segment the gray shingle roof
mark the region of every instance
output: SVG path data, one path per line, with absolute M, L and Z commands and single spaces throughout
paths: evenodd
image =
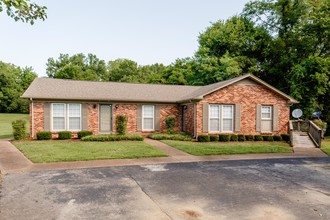
M 45 78 L 36 78 L 22 96 L 22 98 L 27 98 L 49 100 L 75 100 L 98 101 L 115 101 L 138 102 L 172 103 L 180 103 L 192 100 L 199 100 L 203 98 L 203 96 L 234 83 L 246 78 L 250 78 L 276 92 L 295 104 L 297 101 L 254 76 L 249 74 L 247 74 L 242 76 L 205 86 L 192 86 L 172 85 L 150 84 L 125 83 L 111 82 L 84 81 L 76 80 Z

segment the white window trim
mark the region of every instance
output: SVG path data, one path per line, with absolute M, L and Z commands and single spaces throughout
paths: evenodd
M 208 126 L 209 126 L 208 130 L 210 133 L 213 132 L 220 132 L 221 130 L 221 105 L 215 104 L 209 104 L 209 109 L 208 107 L 209 112 L 209 116 L 208 121 L 209 119 Z M 218 118 L 214 117 L 210 117 L 211 113 L 211 106 L 218 106 L 219 112 L 219 116 Z M 219 123 L 219 130 L 211 130 L 211 119 L 218 119 Z
M 155 113 L 155 106 L 153 105 L 142 105 L 142 131 L 152 131 L 156 130 L 154 129 Z M 152 129 L 145 129 L 144 126 L 144 120 L 145 118 L 148 119 L 152 118 L 150 117 L 145 117 L 144 114 L 144 107 L 147 106 L 151 106 L 153 111 L 152 122 Z
M 261 120 L 270 120 L 268 121 L 272 120 L 272 106 L 268 105 L 266 106 L 261 106 Z M 269 114 L 270 112 L 270 117 L 268 118 L 264 118 L 263 115 L 264 111 L 263 113 L 263 108 L 265 108 L 266 107 L 270 109 L 270 110 Z M 268 112 L 267 113 L 268 115 Z
M 77 103 L 69 103 L 65 106 L 67 106 L 67 130 L 72 131 L 80 131 L 82 127 L 82 113 L 81 104 Z M 69 106 L 73 104 L 74 105 L 79 105 L 79 110 L 80 108 L 79 115 L 80 122 L 79 127 L 79 129 L 69 129 L 70 127 L 70 120 L 68 119 L 73 118 L 79 118 L 77 117 L 70 117 L 69 114 L 70 116 L 69 111 L 70 111 L 69 108 L 70 110 Z
M 80 131 L 82 127 L 82 111 L 81 107 L 82 107 L 80 103 L 51 103 L 51 131 L 55 132 L 64 131 Z M 64 105 L 64 118 L 65 128 L 64 130 L 60 129 L 54 129 L 53 124 L 53 108 L 54 104 L 60 104 Z M 80 116 L 79 114 L 80 120 L 80 129 L 73 129 L 69 130 L 69 105 L 71 104 L 79 104 L 80 108 Z
M 209 104 L 209 109 L 208 125 L 208 129 L 209 133 L 214 133 L 225 132 L 227 133 L 234 132 L 234 105 L 228 104 L 229 105 L 213 104 Z M 224 118 L 222 113 L 223 111 L 223 107 L 226 106 L 230 106 L 232 109 L 232 113 L 231 118 Z M 219 118 L 212 117 L 212 118 L 209 116 L 211 115 L 210 112 L 211 110 L 210 106 L 213 106 L 211 105 L 215 106 L 219 106 Z M 223 125 L 223 119 L 231 119 L 231 124 L 232 130 L 224 130 Z M 211 119 L 216 119 L 220 120 L 219 121 L 219 130 L 211 130 Z
M 227 106 L 231 107 L 231 113 L 232 113 L 230 118 L 223 117 L 223 115 L 220 116 L 222 116 L 221 119 L 222 123 L 221 124 L 221 131 L 224 132 L 233 132 L 234 130 L 234 105 L 222 105 L 221 108 L 222 108 L 222 112 L 223 112 L 223 108 L 225 107 L 229 107 Z M 223 125 L 224 125 L 223 120 L 225 119 L 231 119 L 231 124 L 232 130 L 224 130 Z

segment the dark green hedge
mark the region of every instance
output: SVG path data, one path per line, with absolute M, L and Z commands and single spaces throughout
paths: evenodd
M 58 139 L 63 140 L 67 139 L 71 139 L 72 135 L 72 132 L 68 131 L 61 131 L 59 132 L 58 133 Z
M 41 132 L 37 132 L 37 140 L 50 140 L 52 137 L 52 133 L 48 131 L 39 131 Z
M 222 142 L 227 142 L 231 140 L 231 135 L 227 134 L 220 134 L 219 137 L 219 141 Z
M 245 141 L 245 135 L 243 134 L 239 134 L 237 135 L 238 137 L 238 141 Z
M 274 141 L 273 136 L 271 135 L 264 135 L 262 136 L 264 141 Z
M 261 135 L 255 135 L 254 137 L 254 141 L 263 141 L 263 136 Z
M 210 142 L 210 136 L 206 135 L 199 135 L 198 138 L 198 142 Z
M 26 135 L 26 121 L 22 120 L 16 120 L 12 122 L 13 135 L 15 140 L 20 140 L 25 139 Z
M 210 141 L 213 142 L 218 142 L 219 140 L 219 136 L 217 135 L 210 135 Z
M 152 133 L 154 134 L 150 134 L 148 137 L 155 140 L 172 140 L 187 141 L 191 141 L 193 137 L 192 136 L 192 135 L 181 133 L 172 134 L 164 133 Z
M 86 136 L 92 135 L 94 133 L 92 131 L 84 130 L 83 131 L 79 131 L 77 134 L 78 138 L 80 139 Z
M 290 135 L 288 134 L 283 134 L 279 135 L 281 136 L 283 141 L 290 141 Z
M 254 141 L 254 135 L 245 135 L 246 140 L 249 141 Z
M 233 141 L 238 141 L 238 136 L 234 134 L 232 136 L 231 134 L 230 140 Z

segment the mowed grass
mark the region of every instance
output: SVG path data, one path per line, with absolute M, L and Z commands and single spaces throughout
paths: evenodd
M 50 140 L 48 141 L 15 141 L 13 143 L 22 153 L 34 163 L 53 162 L 76 161 L 98 160 L 105 159 L 122 159 L 133 158 L 156 157 L 168 156 L 165 153 L 143 142 L 138 141 L 104 142 L 93 142 L 71 141 Z
M 3 138 L 13 138 L 12 129 L 12 121 L 18 120 L 21 119 L 26 121 L 27 122 L 26 126 L 27 130 L 28 133 L 29 129 L 29 116 L 28 114 L 24 114 L 6 113 L 0 113 L 0 139 Z
M 328 139 L 324 140 L 326 141 L 322 141 L 321 146 L 321 150 L 325 152 L 326 154 L 330 156 L 330 140 Z
M 282 142 L 241 142 L 219 143 L 220 142 L 214 143 L 186 142 L 167 140 L 161 142 L 163 142 L 177 149 L 193 155 L 199 156 L 204 155 L 223 155 L 238 154 L 261 153 L 289 153 L 293 152 L 292 148 L 286 143 Z

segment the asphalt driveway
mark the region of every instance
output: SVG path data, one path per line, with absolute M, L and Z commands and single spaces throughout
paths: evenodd
M 142 219 L 229 219 L 255 219 L 259 220 L 284 219 L 330 219 L 330 158 L 314 159 L 280 159 L 206 162 L 119 167 L 83 169 L 77 170 L 45 171 L 16 174 L 8 174 L 3 177 L 0 201 L 0 219 Z

